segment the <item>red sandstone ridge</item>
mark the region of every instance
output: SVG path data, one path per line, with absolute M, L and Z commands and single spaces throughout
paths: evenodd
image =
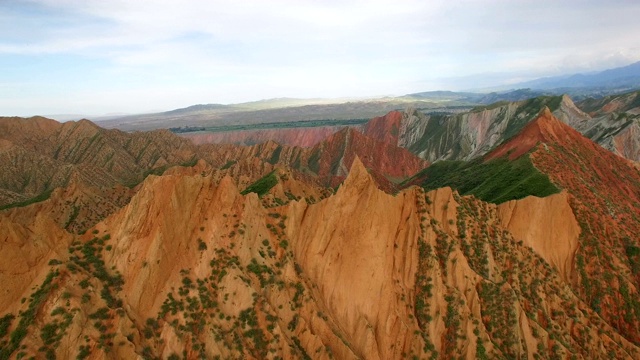
M 488 160 L 508 155 L 510 160 L 517 158 L 533 149 L 539 143 L 564 143 L 566 139 L 573 137 L 583 137 L 577 131 L 557 119 L 551 112 L 548 107 L 545 107 L 536 119 L 528 124 L 520 133 L 490 153 L 486 158 Z
M 398 142 L 401 125 L 403 117 L 403 113 L 399 111 L 393 111 L 381 117 L 376 117 L 367 122 L 363 127 L 362 132 L 367 136 L 374 139 L 397 146 L 398 146 Z
M 336 176 L 340 179 L 346 175 L 356 156 L 360 158 L 365 167 L 371 170 L 374 177 L 380 186 L 387 191 L 392 190 L 393 186 L 388 179 L 401 179 L 412 175 L 426 167 L 429 163 L 419 158 L 409 151 L 391 144 L 374 139 L 365 135 L 354 129 L 347 128 L 333 135 L 313 148 L 309 156 L 309 167 L 322 177 Z M 334 182 L 333 186 L 338 185 Z
M 367 167 L 387 176 L 394 177 L 406 177 L 413 174 L 427 166 L 427 162 L 417 157 L 407 150 L 388 143 L 382 142 L 367 136 L 354 129 L 345 129 L 330 137 L 313 149 L 320 150 L 331 150 L 327 153 L 324 151 L 320 154 L 321 174 L 325 173 L 324 169 L 329 170 L 329 166 L 340 166 L 341 172 L 336 173 L 336 175 L 345 175 L 352 162 L 356 155 L 359 156 L 363 164 Z
M 630 161 L 612 153 L 563 124 L 543 112 L 543 116 L 528 126 L 523 133 L 496 151 L 493 156 L 500 150 L 505 155 L 509 149 L 514 149 L 512 157 L 523 149 L 518 147 L 519 142 L 526 142 L 534 133 L 545 146 L 539 146 L 529 155 L 534 166 L 549 177 L 558 187 L 567 191 L 569 204 L 581 229 L 574 264 L 570 273 L 565 272 L 576 294 L 590 305 L 607 322 L 625 337 L 636 344 L 640 344 L 640 315 L 627 305 L 629 301 L 635 303 L 640 291 L 640 268 L 637 257 L 640 210 L 640 172 Z M 551 257 L 547 257 L 548 261 L 555 264 Z
M 557 269 L 564 281 L 568 283 L 575 279 L 575 255 L 578 245 L 578 240 L 581 230 L 570 206 L 568 193 L 565 191 L 543 198 L 531 196 L 518 200 L 508 201 L 497 206 L 497 215 L 504 227 L 510 231 L 516 239 L 521 240 L 527 245 L 531 247 L 550 264 Z

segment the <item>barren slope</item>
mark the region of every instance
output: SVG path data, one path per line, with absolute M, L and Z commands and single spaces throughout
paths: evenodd
M 508 232 L 496 206 L 458 195 L 447 188 L 425 193 L 415 186 L 392 197 L 378 189 L 360 160 L 356 158 L 346 181 L 335 194 L 315 204 L 295 200 L 281 207 L 265 208 L 256 194 L 241 195 L 229 176 L 217 183 L 212 176 L 179 173 L 148 177 L 130 203 L 82 236 L 63 235 L 62 248 L 75 238 L 67 252 L 55 252 L 34 264 L 36 292 L 20 284 L 0 296 L 0 312 L 7 331 L 0 333 L 2 358 L 22 354 L 66 358 L 77 357 L 131 358 L 136 356 L 169 358 L 228 357 L 239 358 L 353 358 L 382 359 L 421 357 L 495 358 L 565 356 L 584 358 L 608 354 L 620 358 L 637 358 L 640 353 L 573 293 L 560 274 L 528 245 L 542 242 L 549 232 L 534 232 L 524 243 Z M 508 211 L 514 225 L 522 206 L 537 213 L 562 200 L 552 198 L 514 202 Z M 9 232 L 16 241 L 33 242 L 32 232 Z M 552 217 L 540 216 L 540 229 L 555 224 Z M 22 304 L 17 298 L 33 294 Z M 14 255 L 27 259 L 31 253 Z M 43 263 L 54 256 L 58 261 Z

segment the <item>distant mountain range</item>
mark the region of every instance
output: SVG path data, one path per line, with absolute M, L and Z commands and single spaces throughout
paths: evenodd
M 214 128 L 218 131 L 226 126 L 252 126 L 256 124 L 307 121 L 340 120 L 365 119 L 386 114 L 390 111 L 414 108 L 433 113 L 455 113 L 468 110 L 476 106 L 490 104 L 502 101 L 520 101 L 542 96 L 570 95 L 573 100 L 578 101 L 623 93 L 640 88 L 640 61 L 633 64 L 596 73 L 549 77 L 516 84 L 501 91 L 489 92 L 471 92 L 431 91 L 414 93 L 396 97 L 386 97 L 367 99 L 312 99 L 278 98 L 235 104 L 199 104 L 163 112 L 156 113 L 94 118 L 102 126 L 108 128 L 116 128 L 127 131 L 144 131 L 163 128 L 194 127 Z
M 563 76 L 547 77 L 517 84 L 515 87 L 520 88 L 529 88 L 539 90 L 554 90 L 584 88 L 612 89 L 630 89 L 640 87 L 640 61 L 626 66 L 610 69 L 600 72 L 584 74 L 575 74 L 567 76 Z

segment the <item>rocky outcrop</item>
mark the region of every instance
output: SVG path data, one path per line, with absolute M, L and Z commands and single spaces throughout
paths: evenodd
M 335 319 L 355 355 L 362 358 L 377 359 L 399 358 L 402 354 L 418 350 L 412 340 L 413 332 L 418 330 L 417 324 L 410 319 L 410 310 L 401 299 L 409 300 L 412 295 L 417 267 L 416 245 L 420 221 L 415 206 L 415 190 L 402 193 L 395 197 L 386 194 L 378 189 L 360 160 L 355 158 L 349 176 L 335 195 L 314 206 L 306 206 L 300 203 L 294 205 L 288 213 L 287 234 L 294 240 L 294 254 L 303 272 L 312 284 L 317 284 L 317 297 L 331 319 Z
M 549 108 L 545 107 L 536 119 L 525 126 L 519 134 L 489 153 L 484 159 L 488 160 L 507 156 L 513 160 L 533 150 L 538 144 L 543 143 L 555 144 L 564 141 L 564 139 L 570 136 L 576 137 L 580 137 L 578 132 L 561 123 L 558 119 L 554 117 Z
M 559 96 L 544 96 L 516 102 L 500 102 L 456 114 L 426 114 L 411 108 L 401 113 L 391 112 L 385 116 L 372 119 L 362 128 L 366 135 L 407 149 L 430 162 L 441 160 L 470 160 L 482 156 L 498 145 L 517 134 L 530 122 L 537 118 L 539 111 L 546 106 L 556 118 L 577 130 L 582 134 L 609 150 L 621 156 L 634 161 L 639 161 L 638 144 L 631 135 L 640 127 L 637 93 L 630 93 L 598 100 L 586 100 L 577 105 L 567 95 Z
M 330 187 L 337 187 L 344 179 L 355 157 L 359 157 L 363 163 L 371 172 L 376 182 L 384 189 L 390 193 L 396 190 L 395 183 L 414 174 L 429 164 L 425 161 L 419 158 L 407 150 L 369 137 L 354 129 L 346 128 L 337 132 L 311 148 L 304 148 L 281 145 L 271 141 L 249 147 L 204 145 L 201 151 L 208 153 L 210 157 L 220 159 L 242 159 L 256 157 L 270 163 L 290 167 L 298 171 L 315 177 L 319 184 Z
M 514 135 L 528 122 L 534 118 L 541 106 L 553 103 L 556 108 L 559 97 L 544 97 L 536 99 L 509 103 L 500 103 L 457 114 L 437 114 L 427 115 L 420 111 L 413 109 L 409 109 L 402 113 L 392 112 L 384 117 L 373 119 L 363 127 L 364 134 L 370 134 L 379 139 L 407 149 L 430 162 L 441 160 L 469 160 L 480 156 L 484 154 L 507 138 Z
M 562 95 L 560 105 L 553 111 L 553 115 L 558 119 L 584 134 L 592 124 L 592 119 L 590 115 L 580 110 L 568 95 Z
M 563 192 L 543 198 L 539 198 L 531 196 L 520 200 L 513 200 L 500 204 L 497 208 L 497 215 L 504 227 L 512 233 L 515 239 L 521 240 L 525 245 L 529 246 L 548 263 L 558 270 L 563 280 L 568 283 L 574 282 L 577 276 L 575 272 L 575 257 L 578 247 L 578 241 L 581 230 L 570 205 L 568 193 Z
M 402 178 L 407 177 L 426 167 L 427 163 L 406 150 L 388 143 L 379 141 L 364 135 L 358 131 L 351 129 L 343 129 L 311 149 L 308 162 L 310 169 L 316 169 L 320 176 L 332 175 L 339 176 L 346 176 L 355 156 L 360 158 L 365 166 L 382 175 L 393 178 Z
M 612 148 L 613 152 L 636 162 L 640 161 L 640 117 L 634 120 L 627 126 L 623 129 L 617 132 L 610 140 L 611 145 L 606 147 L 608 149 Z
M 0 280 L 3 284 L 0 293 L 0 313 L 17 313 L 17 309 L 21 308 L 22 298 L 27 298 L 31 288 L 36 287 L 41 283 L 47 274 L 49 260 L 58 259 L 65 255 L 68 247 L 73 237 L 61 229 L 45 214 L 36 214 L 32 217 L 26 219 L 15 214 L 0 214 L 0 253 L 3 259 L 0 263 Z
M 640 229 L 637 220 L 640 209 L 640 174 L 634 164 L 606 150 L 583 136 L 575 130 L 557 119 L 546 108 L 536 120 L 527 125 L 520 134 L 490 153 L 487 158 L 507 156 L 512 160 L 527 153 L 535 166 L 566 192 L 567 200 L 580 227 L 577 249 L 574 256 L 573 240 L 554 244 L 559 248 L 553 250 L 544 242 L 532 245 L 550 263 L 561 269 L 564 279 L 570 283 L 577 294 L 626 338 L 636 343 L 640 342 L 638 327 L 640 320 L 627 304 L 639 293 L 638 281 L 640 273 L 635 250 L 639 245 L 633 238 Z M 566 212 L 564 204 L 556 204 L 556 210 Z M 564 226 L 574 222 L 565 216 L 563 220 Z M 522 216 L 534 217 L 541 216 L 534 213 Z M 608 261 L 599 261 L 604 256 Z M 521 237 L 526 241 L 524 232 Z M 535 232 L 535 228 L 526 231 Z M 613 274 L 628 274 L 618 276 Z
M 640 342 L 638 327 L 640 320 L 626 304 L 638 295 L 640 274 L 634 249 L 639 245 L 634 239 L 640 229 L 637 220 L 640 209 L 640 173 L 632 163 L 606 150 L 583 137 L 567 126 L 557 141 L 546 146 L 540 146 L 532 153 L 531 158 L 536 167 L 548 175 L 554 183 L 567 190 L 570 204 L 581 228 L 575 268 L 578 278 L 572 283 L 575 291 L 597 311 L 603 319 L 613 326 L 628 339 L 636 343 Z M 599 261 L 599 257 L 606 257 L 608 261 Z
M 640 92 L 636 91 L 628 93 L 608 96 L 600 98 L 589 98 L 582 101 L 578 104 L 579 107 L 593 117 L 617 113 L 629 113 L 633 115 L 637 115 L 640 114 Z
M 383 116 L 374 118 L 368 121 L 362 128 L 362 133 L 367 136 L 374 139 L 397 146 L 399 145 L 399 137 L 401 133 L 401 128 L 404 116 L 403 112 L 397 111 L 392 111 Z

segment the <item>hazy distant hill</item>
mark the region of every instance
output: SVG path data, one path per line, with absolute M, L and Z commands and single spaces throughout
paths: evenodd
M 220 127 L 231 126 L 252 126 L 258 124 L 309 121 L 319 121 L 312 126 L 326 126 L 322 120 L 345 120 L 370 118 L 383 115 L 391 111 L 415 108 L 432 113 L 456 113 L 470 109 L 477 105 L 484 105 L 504 101 L 514 102 L 545 96 L 570 95 L 573 100 L 579 101 L 592 97 L 599 98 L 640 89 L 640 61 L 633 64 L 596 73 L 571 75 L 543 78 L 503 87 L 501 91 L 483 92 L 426 91 L 395 97 L 385 97 L 366 99 L 312 99 L 278 98 L 235 104 L 200 104 L 163 112 L 94 119 L 104 128 L 116 128 L 127 131 L 144 131 L 164 128 L 195 127 L 216 128 L 215 131 L 220 131 Z
M 626 66 L 610 69 L 596 73 L 582 74 L 575 74 L 567 76 L 546 77 L 518 84 L 515 87 L 529 88 L 542 90 L 546 90 L 568 88 L 585 88 L 614 89 L 625 88 L 630 89 L 640 87 L 640 61 Z
M 394 110 L 401 110 L 409 107 L 435 109 L 453 105 L 471 105 L 466 101 L 400 98 L 383 98 L 379 99 L 351 101 L 335 100 L 322 100 L 289 99 L 284 102 L 282 98 L 258 102 L 228 105 L 197 105 L 185 108 L 160 113 L 135 115 L 102 121 L 98 121 L 100 125 L 107 128 L 116 128 L 128 131 L 190 126 L 211 127 L 247 125 L 270 123 L 318 120 L 337 120 L 369 118 L 382 115 Z M 313 103 L 304 105 L 305 101 Z

